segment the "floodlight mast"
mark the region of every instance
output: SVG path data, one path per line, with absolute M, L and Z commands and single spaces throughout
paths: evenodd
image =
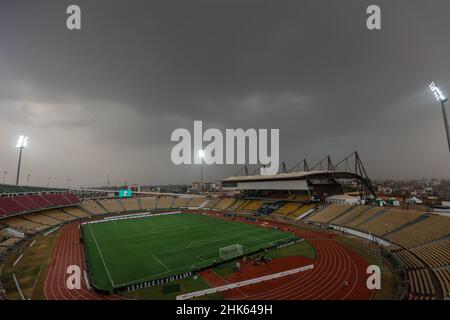
M 19 156 L 17 173 L 16 180 L 16 185 L 18 185 L 19 184 L 20 172 L 22 155 L 23 149 L 27 147 L 28 143 L 28 137 L 24 136 L 25 135 L 20 135 L 17 143 L 15 147 L 19 149 Z
M 448 121 L 445 104 L 448 100 L 448 98 L 443 95 L 436 82 L 432 82 L 429 86 L 430 90 L 431 90 L 435 97 L 441 104 L 443 114 L 444 122 L 446 133 L 449 151 L 450 153 L 450 130 L 449 126 Z

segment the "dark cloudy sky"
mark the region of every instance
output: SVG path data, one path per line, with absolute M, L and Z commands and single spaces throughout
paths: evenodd
M 62 186 L 69 176 L 73 186 L 102 185 L 109 173 L 113 184 L 126 180 L 130 183 L 161 184 L 189 182 L 199 178 L 199 166 L 174 166 L 170 160 L 170 133 L 180 126 L 192 130 L 193 120 L 202 120 L 205 127 L 224 128 L 280 128 L 280 157 L 291 165 L 306 157 L 312 163 L 329 154 L 338 159 L 355 150 L 359 151 L 371 178 L 450 178 L 450 161 L 440 107 L 426 88 L 431 80 L 437 80 L 445 93 L 450 93 L 450 2 L 446 0 L 412 0 L 380 1 L 350 0 L 330 1 L 239 0 L 45 1 L 1 1 L 0 7 L 0 171 L 8 170 L 7 181 L 13 183 L 18 154 L 14 147 L 18 134 L 30 135 L 30 145 L 23 156 L 23 175 L 32 174 L 31 183 L 46 185 L 48 175 Z M 65 29 L 66 9 L 69 4 L 78 4 L 82 11 L 82 30 L 73 32 Z M 369 4 L 379 4 L 382 10 L 382 31 L 367 31 L 365 10 Z M 215 179 L 234 173 L 237 168 L 230 166 L 205 167 L 205 177 Z

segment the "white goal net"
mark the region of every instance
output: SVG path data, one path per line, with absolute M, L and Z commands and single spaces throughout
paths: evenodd
M 242 246 L 238 244 L 236 244 L 229 246 L 220 248 L 219 250 L 219 254 L 220 258 L 224 260 L 231 259 L 235 257 L 243 255 L 244 251 Z

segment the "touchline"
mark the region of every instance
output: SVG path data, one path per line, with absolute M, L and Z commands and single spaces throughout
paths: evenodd
M 179 128 L 174 130 L 171 135 L 171 142 L 179 142 L 172 148 L 171 155 L 171 159 L 173 163 L 177 165 L 184 164 L 202 164 L 203 162 L 209 165 L 216 164 L 260 164 L 264 166 L 260 170 L 261 175 L 270 175 L 278 173 L 279 161 L 279 129 L 257 129 L 250 128 L 246 130 L 242 129 L 225 129 L 225 135 L 221 130 L 214 128 L 210 128 L 203 132 L 203 126 L 202 121 L 194 121 L 193 129 L 193 139 L 190 130 L 183 128 Z M 269 153 L 269 143 L 268 138 L 270 132 L 270 156 Z M 209 142 L 206 146 L 202 146 L 204 142 Z M 225 151 L 224 148 L 224 135 L 225 137 Z M 248 159 L 245 158 L 248 153 Z

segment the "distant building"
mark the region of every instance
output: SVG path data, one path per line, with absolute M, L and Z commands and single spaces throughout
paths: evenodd
M 414 196 L 410 198 L 408 198 L 405 200 L 406 204 L 421 204 L 423 203 L 422 200 Z
M 347 195 L 334 195 L 326 198 L 325 197 L 325 202 L 328 204 L 336 204 L 353 205 L 358 204 L 360 201 L 360 197 L 351 196 Z
M 193 181 L 191 184 L 191 189 L 201 190 L 199 189 L 201 189 L 201 185 L 199 181 Z
M 373 201 L 373 205 L 382 207 L 386 205 L 387 205 L 386 201 L 382 200 L 384 199 L 378 198 Z
M 388 205 L 393 206 L 400 206 L 400 201 L 398 199 L 394 198 L 390 197 L 392 198 L 387 199 L 386 202 Z

